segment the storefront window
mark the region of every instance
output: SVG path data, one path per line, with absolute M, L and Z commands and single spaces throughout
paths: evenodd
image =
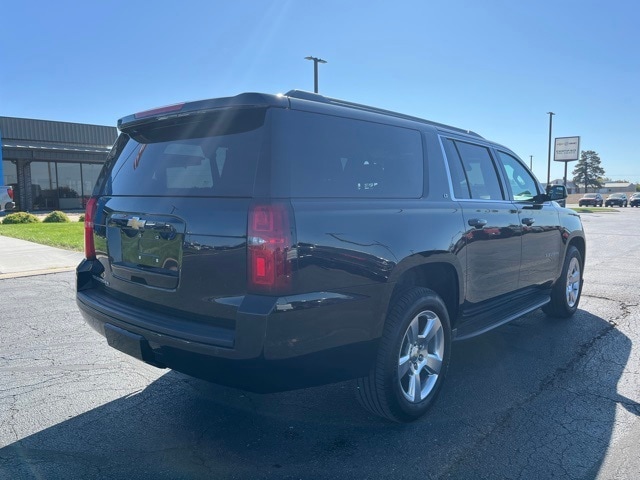
M 0 184 L 4 185 L 8 185 L 17 184 L 17 169 L 16 165 L 12 162 L 7 160 L 2 160 L 3 172 L 3 178 Z
M 93 191 L 95 185 L 100 172 L 103 166 L 102 164 L 93 164 L 84 163 L 82 166 L 83 194 L 83 204 L 86 205 L 87 200 L 91 195 Z
M 45 162 L 33 161 L 31 165 L 33 204 L 33 210 L 68 210 L 85 208 L 87 200 L 91 195 L 103 164 L 81 163 Z M 16 170 L 14 165 L 13 170 L 5 168 L 5 177 L 11 172 Z
M 81 168 L 80 164 L 64 163 L 57 163 L 58 194 L 59 200 L 59 207 L 61 210 L 76 209 L 80 209 L 83 207 L 82 200 L 82 185 Z
M 37 162 L 35 161 L 30 163 L 32 186 L 33 210 L 51 210 L 58 209 L 58 198 L 55 163 L 51 162 Z

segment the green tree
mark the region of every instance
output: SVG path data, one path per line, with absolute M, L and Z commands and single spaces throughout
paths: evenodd
M 582 151 L 580 160 L 577 163 L 572 173 L 573 175 L 573 182 L 577 185 L 585 185 L 585 193 L 590 185 L 596 188 L 600 188 L 602 185 L 602 179 L 604 176 L 605 170 L 600 166 L 601 162 L 600 158 L 596 152 L 591 150 L 586 151 Z

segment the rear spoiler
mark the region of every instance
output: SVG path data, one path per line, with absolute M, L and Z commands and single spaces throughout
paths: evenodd
M 139 126 L 150 123 L 175 118 L 206 113 L 214 110 L 228 108 L 248 108 L 271 107 L 289 108 L 289 99 L 282 95 L 278 95 L 255 93 L 243 93 L 232 97 L 227 97 L 174 104 L 140 112 L 119 119 L 117 125 L 120 131 L 125 132 L 134 129 Z

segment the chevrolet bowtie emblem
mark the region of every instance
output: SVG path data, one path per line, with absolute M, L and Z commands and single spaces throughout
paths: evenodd
M 142 220 L 138 217 L 133 217 L 127 221 L 127 227 L 129 227 L 138 230 L 144 228 L 146 224 L 146 220 Z

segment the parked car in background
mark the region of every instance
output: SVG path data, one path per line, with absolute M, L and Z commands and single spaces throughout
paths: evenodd
M 629 200 L 629 205 L 632 207 L 640 207 L 640 192 L 632 195 Z
M 622 193 L 615 193 L 610 195 L 605 202 L 605 206 L 608 207 L 618 206 L 621 207 L 627 207 L 628 201 L 626 194 Z
M 13 186 L 0 186 L 0 213 L 2 213 L 13 210 L 15 207 L 13 192 Z
M 432 405 L 445 378 L 453 341 L 473 337 L 540 308 L 553 317 L 569 318 L 577 311 L 582 287 L 586 243 L 579 214 L 555 203 L 567 197 L 564 185 L 553 186 L 546 192 L 516 153 L 473 132 L 388 111 L 300 91 L 280 95 L 248 93 L 233 97 L 178 104 L 125 117 L 118 122 L 120 133 L 87 205 L 85 220 L 85 259 L 77 268 L 77 303 L 86 321 L 113 347 L 144 362 L 250 391 L 271 392 L 357 378 L 356 395 L 364 407 L 376 414 L 398 422 L 416 420 Z
M 602 207 L 604 202 L 602 195 L 598 193 L 586 193 L 579 201 L 579 207 L 588 206 L 597 206 Z

